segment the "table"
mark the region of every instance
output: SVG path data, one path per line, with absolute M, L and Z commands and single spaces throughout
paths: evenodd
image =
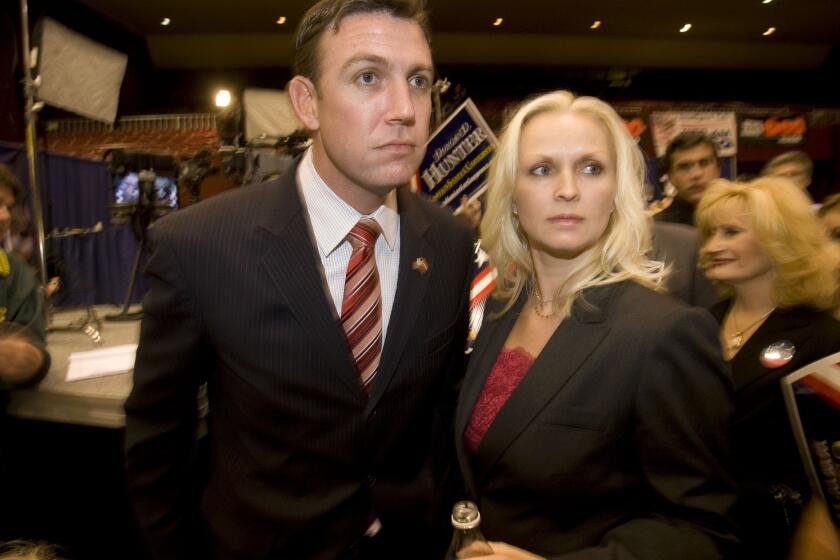
M 36 386 L 19 389 L 9 392 L 6 414 L 19 418 L 107 428 L 123 428 L 125 424 L 124 403 L 132 388 L 132 373 L 126 373 L 70 382 L 65 381 L 70 353 L 91 350 L 138 342 L 139 337 L 140 321 L 108 321 L 103 319 L 104 315 L 116 312 L 118 308 L 110 306 L 94 306 L 93 311 L 101 320 L 101 344 L 95 344 L 90 336 L 79 330 L 53 330 L 47 334 L 47 347 L 52 359 L 50 370 L 44 380 Z M 56 311 L 51 322 L 51 328 L 80 324 L 88 314 L 86 308 Z

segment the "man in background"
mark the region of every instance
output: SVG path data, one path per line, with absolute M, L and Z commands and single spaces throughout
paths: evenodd
M 774 157 L 765 164 L 761 171 L 761 176 L 769 176 L 784 177 L 789 179 L 806 192 L 812 181 L 813 169 L 814 165 L 812 159 L 804 152 L 798 150 L 785 152 Z
M 682 133 L 673 139 L 667 147 L 662 159 L 669 181 L 676 191 L 674 195 L 654 203 L 651 207 L 655 220 L 694 226 L 694 209 L 709 184 L 720 177 L 720 167 L 718 159 L 716 145 L 712 139 L 701 133 Z
M 667 147 L 662 159 L 662 166 L 667 172 L 669 182 L 675 190 L 674 194 L 652 204 L 649 210 L 654 216 L 651 257 L 665 262 L 672 268 L 667 283 L 668 291 L 693 306 L 707 307 L 715 303 L 719 297 L 701 269 L 697 266 L 700 243 L 694 224 L 694 208 L 709 184 L 720 177 L 720 170 L 715 142 L 703 133 L 683 133 L 674 138 Z

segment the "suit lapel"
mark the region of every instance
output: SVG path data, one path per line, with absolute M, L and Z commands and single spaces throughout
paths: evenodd
M 456 411 L 455 426 L 455 442 L 457 455 L 466 485 L 473 495 L 476 496 L 474 480 L 463 442 L 463 435 L 472 415 L 472 411 L 485 384 L 493 365 L 507 338 L 521 310 L 524 298 L 520 298 L 513 308 L 496 320 L 487 319 L 502 307 L 495 300 L 488 300 L 485 316 L 474 351 L 470 357 L 468 366 L 460 392 L 459 404 Z
M 317 256 L 317 250 L 298 190 L 296 182 L 297 164 L 279 180 L 256 223 L 257 235 L 269 235 L 270 239 L 262 258 L 262 264 L 291 311 L 308 334 L 309 340 L 316 341 L 322 347 L 325 356 L 340 379 L 360 400 L 364 398 L 346 340 L 325 285 L 321 264 Z
M 795 350 L 800 350 L 804 340 L 809 336 L 810 317 L 799 308 L 792 308 L 787 310 L 775 310 L 747 341 L 732 360 L 736 385 L 739 391 L 745 390 L 748 386 L 761 381 L 771 372 L 775 373 L 773 369 L 761 365 L 761 355 L 769 345 L 787 340 L 795 345 Z
M 571 316 L 564 321 L 551 337 L 519 385 L 502 408 L 480 444 L 478 454 L 481 459 L 477 466 L 475 479 L 479 484 L 517 437 L 531 424 L 544 408 L 585 365 L 586 360 L 610 332 L 604 321 L 612 295 L 619 289 L 619 285 L 607 285 L 584 292 L 585 302 L 579 301 L 575 303 Z
M 431 275 L 435 273 L 435 250 L 424 237 L 431 224 L 412 193 L 402 187 L 397 192 L 398 208 L 400 216 L 400 258 L 397 287 L 379 369 L 373 384 L 368 410 L 373 410 L 383 395 L 395 372 L 401 357 L 415 329 L 416 320 L 426 295 Z M 412 268 L 412 263 L 419 258 L 425 259 L 429 272 L 422 273 Z

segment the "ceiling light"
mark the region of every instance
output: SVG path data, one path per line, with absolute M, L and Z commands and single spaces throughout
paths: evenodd
M 590 27 L 590 29 L 596 29 L 600 27 L 602 22 L 599 20 L 595 20 Z
M 282 25 L 286 22 L 286 17 L 284 16 L 280 16 L 276 21 L 277 24 Z
M 768 4 L 772 2 L 774 0 L 762 0 L 762 4 Z
M 223 108 L 227 107 L 230 105 L 232 97 L 230 91 L 225 89 L 221 89 L 216 92 L 215 98 L 215 103 L 216 107 Z
M 500 26 L 503 22 L 503 18 L 499 17 L 494 21 L 492 25 L 495 26 Z
M 160 25 L 164 26 L 168 26 L 171 22 L 170 18 L 166 17 L 161 20 Z
M 684 33 L 688 31 L 692 28 L 692 24 L 690 23 L 686 23 L 679 31 L 682 33 Z
M 770 27 L 761 35 L 766 36 L 768 36 L 773 34 L 776 30 L 776 28 L 774 27 Z

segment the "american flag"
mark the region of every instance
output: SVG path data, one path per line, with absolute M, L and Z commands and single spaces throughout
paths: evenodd
M 497 273 L 496 268 L 490 263 L 488 254 L 480 246 L 481 241 L 477 240 L 474 250 L 475 258 L 475 271 L 471 285 L 469 311 L 470 315 L 469 322 L 469 329 L 466 353 L 471 353 L 483 320 L 486 301 L 488 296 L 495 288 Z

